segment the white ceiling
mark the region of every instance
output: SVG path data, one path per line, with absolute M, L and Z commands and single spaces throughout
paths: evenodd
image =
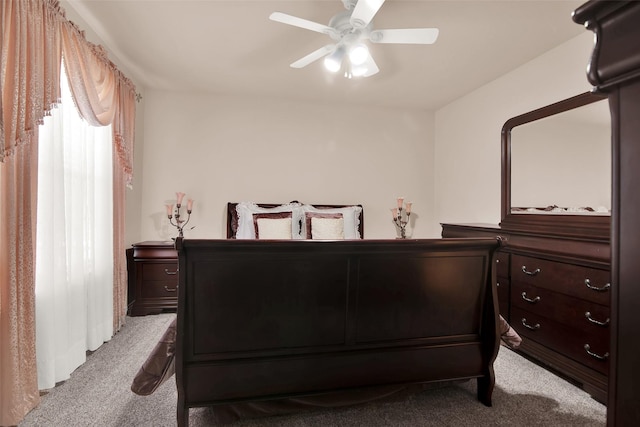
M 144 94 L 144 89 L 154 89 L 254 96 L 328 103 L 348 103 L 389 107 L 437 109 L 508 72 L 587 30 L 571 21 L 571 14 L 583 1 L 557 0 L 443 1 L 421 0 L 387 0 L 373 20 L 374 29 L 432 27 L 441 29 L 435 45 L 370 45 L 370 50 L 380 69 L 379 73 L 371 77 L 351 80 L 325 72 L 321 60 L 301 69 L 290 68 L 289 64 L 333 40 L 329 36 L 268 20 L 271 12 L 278 11 L 324 24 L 335 14 L 345 10 L 341 0 L 291 0 L 287 1 L 255 0 L 69 0 L 62 5 L 80 15 L 99 37 L 110 52 L 111 59 L 130 75 Z

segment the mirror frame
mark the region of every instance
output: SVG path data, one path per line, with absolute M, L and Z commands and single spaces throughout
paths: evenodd
M 512 214 L 511 209 L 511 132 L 515 127 L 551 116 L 602 100 L 607 98 L 606 94 L 591 92 L 586 92 L 581 94 L 529 112 L 507 120 L 503 126 L 501 136 L 502 163 L 501 190 L 501 228 L 505 230 L 542 234 L 547 234 L 583 238 L 610 239 L 611 216 L 597 216 L 564 214 L 560 215 L 546 214 Z

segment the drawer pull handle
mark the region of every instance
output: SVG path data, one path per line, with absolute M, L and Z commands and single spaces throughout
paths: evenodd
M 173 271 L 169 271 L 169 270 L 165 268 L 164 270 L 167 275 L 176 275 L 178 271 L 179 270 Z
M 610 318 L 608 318 L 604 321 L 600 321 L 593 319 L 590 312 L 588 311 L 586 312 L 585 313 L 585 317 L 591 322 L 597 325 L 602 326 L 606 326 L 609 324 L 610 320 Z
M 529 325 L 527 322 L 526 318 L 522 318 L 521 322 L 523 326 L 531 330 L 537 330 L 541 327 L 539 323 L 537 323 L 534 325 Z
M 526 292 L 522 292 L 521 297 L 522 295 L 522 299 L 529 303 L 534 304 L 540 301 L 542 297 L 538 296 L 534 297 L 536 298 L 528 298 Z
M 590 346 L 589 344 L 585 344 L 584 347 L 585 351 L 591 356 L 599 360 L 605 360 L 609 357 L 609 353 L 608 352 L 603 355 L 600 355 L 591 351 L 590 350 Z
M 590 279 L 586 278 L 584 282 L 587 288 L 600 292 L 607 291 L 610 287 L 611 286 L 610 283 L 608 283 L 601 287 L 597 287 L 592 285 L 591 286 Z
M 165 285 L 164 287 L 165 291 L 170 292 L 176 292 L 177 290 L 177 288 L 169 288 L 169 287 Z
M 534 276 L 541 272 L 541 271 L 540 267 L 533 271 L 528 271 L 525 265 L 523 265 L 522 268 L 522 272 L 528 275 L 533 276 Z

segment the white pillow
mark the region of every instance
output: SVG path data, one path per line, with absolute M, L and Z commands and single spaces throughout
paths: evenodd
M 272 208 L 263 208 L 252 202 L 241 202 L 236 205 L 236 209 L 238 216 L 238 226 L 236 232 L 236 239 L 256 239 L 255 229 L 253 213 L 269 213 L 292 212 L 291 231 L 291 235 L 293 239 L 302 239 L 300 232 L 300 223 L 303 219 L 304 213 L 299 203 L 293 203 L 285 204 Z
M 325 213 L 329 214 L 334 213 L 341 213 L 344 221 L 344 239 L 361 239 L 359 230 L 360 220 L 359 216 L 362 211 L 362 207 L 358 206 L 350 206 L 342 208 L 329 208 L 325 209 L 317 208 L 311 205 L 302 205 L 303 212 Z M 301 236 L 307 236 L 307 233 L 305 221 L 302 221 L 302 229 Z
M 327 240 L 344 240 L 344 218 L 333 218 L 311 217 L 311 231 L 312 239 Z
M 292 218 L 279 218 L 275 219 L 267 218 L 257 218 L 258 238 L 261 239 L 285 239 L 290 240 L 292 237 Z

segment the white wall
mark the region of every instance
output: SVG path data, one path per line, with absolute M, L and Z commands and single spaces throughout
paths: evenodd
M 395 238 L 395 230 L 389 209 L 394 206 L 396 197 L 401 195 L 414 202 L 414 237 L 433 237 L 433 114 L 428 112 L 295 103 L 286 101 L 155 91 L 145 93 L 143 157 L 136 174 L 142 185 L 139 240 L 167 240 L 178 233 L 167 221 L 164 205 L 175 201 L 175 191 L 182 191 L 195 200 L 191 222 L 196 228 L 185 233 L 188 238 L 225 238 L 226 202 L 248 201 L 274 203 L 296 200 L 307 203 L 360 204 L 364 206 L 365 238 Z
M 496 223 L 500 222 L 501 128 L 507 119 L 592 89 L 586 78 L 586 68 L 593 46 L 593 35 L 585 29 L 585 33 L 565 43 L 494 81 L 459 99 L 436 112 L 435 117 L 435 214 L 436 222 L 473 223 Z
M 284 202 L 295 200 L 313 203 L 363 203 L 365 215 L 365 238 L 394 238 L 396 233 L 388 212 L 397 196 L 402 195 L 414 202 L 415 217 L 412 237 L 423 238 L 440 236 L 440 222 L 481 222 L 496 223 L 500 221 L 501 128 L 508 118 L 591 89 L 584 75 L 593 43 L 592 36 L 586 32 L 437 111 L 434 116 L 431 112 L 307 104 L 275 100 L 155 91 L 145 92 L 143 140 L 138 139 L 136 170 L 133 204 L 139 203 L 139 214 L 128 209 L 127 234 L 130 242 L 144 240 L 166 240 L 177 235 L 166 219 L 164 204 L 174 202 L 176 191 L 183 191 L 196 200 L 191 222 L 196 228 L 185 233 L 192 238 L 225 238 L 225 210 L 227 201 Z

